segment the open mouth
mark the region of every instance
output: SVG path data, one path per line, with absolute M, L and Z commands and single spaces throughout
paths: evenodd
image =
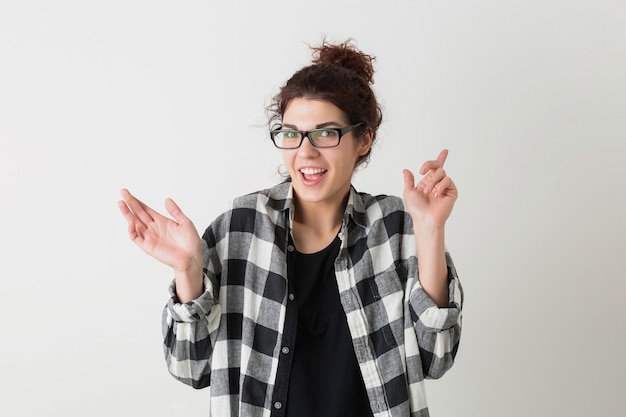
M 303 168 L 298 171 L 302 174 L 302 175 L 305 181 L 310 182 L 315 182 L 322 178 L 323 176 L 327 171 L 327 169 L 319 168 Z

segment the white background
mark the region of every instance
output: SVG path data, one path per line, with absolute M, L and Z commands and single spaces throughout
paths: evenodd
M 267 138 L 264 106 L 293 72 L 310 61 L 309 44 L 354 38 L 361 49 L 376 56 L 376 87 L 386 116 L 370 166 L 355 175 L 357 189 L 374 193 L 402 194 L 402 167 L 415 169 L 445 146 L 451 150 L 446 167 L 461 192 L 448 226 L 447 241 L 465 287 L 464 333 L 455 367 L 442 379 L 427 384 L 432 416 L 624 416 L 625 403 L 626 231 L 626 4 L 623 0 L 487 1 L 239 1 L 120 1 L 3 1 L 0 6 L 0 250 L 2 268 L 0 298 L 0 404 L 9 416 L 172 416 L 175 412 L 208 415 L 207 392 L 190 389 L 168 376 L 162 356 L 160 318 L 172 272 L 143 253 L 127 239 L 125 223 L 116 206 L 120 188 L 126 187 L 159 210 L 167 196 L 174 197 L 201 231 L 234 197 L 277 183 L 280 157 Z

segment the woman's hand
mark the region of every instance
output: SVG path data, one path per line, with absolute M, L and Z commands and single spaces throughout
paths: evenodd
M 128 190 L 122 189 L 121 193 L 123 200 L 118 202 L 119 209 L 127 221 L 128 225 L 128 233 L 131 240 L 145 252 L 159 261 L 171 267 L 176 271 L 188 271 L 202 265 L 201 241 L 196 229 L 191 220 L 186 217 L 176 203 L 170 199 L 165 200 L 165 206 L 168 212 L 172 216 L 173 220 L 160 214 L 136 198 Z
M 440 153 L 436 160 L 431 160 L 424 163 L 418 172 L 424 176 L 416 186 L 415 179 L 411 171 L 407 170 L 403 170 L 405 186 L 404 191 L 404 198 L 407 209 L 416 224 L 422 224 L 426 223 L 436 227 L 443 227 L 451 212 L 458 195 L 457 189 L 451 178 L 447 176 L 443 167 L 448 154 L 448 150 L 444 149 Z

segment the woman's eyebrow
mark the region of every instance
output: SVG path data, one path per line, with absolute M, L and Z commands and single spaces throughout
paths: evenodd
M 317 129 L 332 126 L 340 126 L 340 124 L 336 122 L 330 121 L 331 122 L 327 122 L 316 125 L 316 127 Z M 281 126 L 284 128 L 286 128 L 295 130 L 299 130 L 296 125 L 286 124 L 286 123 Z

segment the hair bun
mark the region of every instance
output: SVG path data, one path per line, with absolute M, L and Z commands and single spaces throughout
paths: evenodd
M 344 68 L 356 74 L 365 80 L 369 85 L 374 83 L 373 77 L 374 73 L 373 64 L 375 57 L 365 54 L 353 45 L 352 46 L 351 39 L 339 44 L 332 44 L 324 40 L 321 45 L 317 47 L 313 47 L 313 64 L 320 64 L 325 63 L 337 65 Z

